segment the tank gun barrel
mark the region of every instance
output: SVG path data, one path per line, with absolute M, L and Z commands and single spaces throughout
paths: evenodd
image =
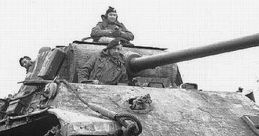
M 187 49 L 182 50 L 173 52 L 162 53 L 157 55 L 152 56 L 136 57 L 129 60 L 129 67 L 131 71 L 136 72 L 146 69 L 169 64 L 185 61 L 208 56 L 215 55 L 223 53 L 228 52 L 244 49 L 252 47 L 259 46 L 259 34 L 254 34 L 256 35 L 252 35 L 236 39 L 231 40 L 208 45 L 206 46 L 199 47 Z

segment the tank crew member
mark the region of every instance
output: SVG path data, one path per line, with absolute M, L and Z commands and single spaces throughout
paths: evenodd
M 126 28 L 123 24 L 118 21 L 118 16 L 115 9 L 113 7 L 109 7 L 109 9 L 107 10 L 105 15 L 101 15 L 102 21 L 103 22 L 99 22 L 93 29 L 92 27 L 91 36 L 93 38 L 94 42 L 97 42 L 108 43 L 114 39 L 114 38 L 119 37 L 124 39 L 128 41 L 130 41 L 134 39 L 134 35 L 128 30 Z
M 35 61 L 32 61 L 30 57 L 26 56 L 22 57 L 19 59 L 19 61 L 20 65 L 26 69 L 26 73 L 31 72 L 33 71 L 34 67 L 34 65 Z
M 127 83 L 128 81 L 128 77 L 126 73 L 125 60 L 125 59 L 121 52 L 122 51 L 121 38 L 116 38 L 110 42 L 106 48 L 102 50 L 99 54 L 95 55 L 94 55 L 84 64 L 82 68 L 79 68 L 78 73 L 78 79 L 79 83 L 86 83 L 90 80 L 94 81 L 95 84 L 104 84 L 115 85 L 119 83 Z

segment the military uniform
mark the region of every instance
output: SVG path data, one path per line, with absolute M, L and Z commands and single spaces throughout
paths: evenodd
M 107 19 L 108 13 L 113 12 L 117 13 L 116 12 L 116 10 L 114 8 L 110 7 L 109 8 L 106 12 L 106 14 L 101 16 L 102 18 L 102 22 L 99 22 L 93 29 L 92 27 L 91 36 L 95 42 L 99 42 L 100 38 L 106 37 L 107 38 L 116 38 L 118 37 L 123 38 L 128 41 L 130 41 L 134 39 L 134 35 L 128 30 L 127 30 L 125 26 L 117 20 L 117 17 L 115 21 L 116 22 L 111 22 Z
M 121 55 L 117 57 L 116 57 L 109 55 L 107 50 L 103 50 L 101 53 L 96 56 L 92 56 L 85 64 L 83 67 L 79 69 L 78 74 L 78 79 L 80 83 L 82 83 L 88 80 L 100 80 L 98 81 L 102 84 L 106 84 L 115 85 L 119 83 L 127 83 L 128 79 L 126 72 L 125 64 L 125 60 L 123 56 Z

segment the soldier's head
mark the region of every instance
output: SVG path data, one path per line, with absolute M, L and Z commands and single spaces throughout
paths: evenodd
M 27 56 L 23 56 L 25 57 L 21 57 L 19 60 L 20 65 L 25 68 L 26 68 L 27 71 L 32 64 L 31 58 Z
M 107 50 L 109 54 L 113 56 L 117 56 L 121 54 L 122 51 L 121 38 L 117 38 L 113 40 L 108 44 L 107 48 L 104 49 Z
M 109 6 L 109 8 L 106 12 L 105 16 L 108 20 L 110 22 L 115 22 L 116 21 L 118 16 L 116 10 L 114 8 Z

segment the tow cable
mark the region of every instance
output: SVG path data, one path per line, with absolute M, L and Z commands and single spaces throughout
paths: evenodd
M 257 136 L 259 136 L 259 115 L 255 116 L 247 115 L 243 115 L 241 118 L 251 129 Z
M 119 114 L 115 112 L 109 110 L 96 104 L 90 103 L 82 98 L 79 94 L 78 91 L 73 88 L 69 83 L 69 82 L 64 79 L 59 79 L 55 78 L 54 80 L 29 80 L 20 82 L 18 83 L 22 83 L 26 85 L 30 85 L 35 86 L 42 85 L 55 82 L 55 83 L 59 84 L 62 83 L 70 90 L 77 96 L 80 101 L 86 105 L 92 110 L 110 119 L 114 120 L 126 129 L 122 132 L 115 132 L 118 133 L 114 135 L 133 136 L 137 136 L 142 133 L 142 127 L 141 122 L 134 116 L 129 114 L 123 113 L 125 114 Z M 27 95 L 31 95 L 31 92 L 30 94 Z M 24 95 L 23 97 L 25 97 Z
M 68 81 L 64 80 L 60 80 L 58 81 L 65 84 L 69 90 L 70 89 L 79 99 L 79 100 L 89 107 L 92 110 L 98 113 L 99 113 L 104 116 L 116 121 L 117 122 L 122 126 L 125 127 L 126 130 L 125 130 L 123 135 L 126 136 L 138 136 L 142 131 L 142 127 L 141 123 L 135 116 L 128 114 L 117 114 L 117 113 L 104 108 L 98 105 L 91 103 L 90 103 L 85 100 L 79 95 L 78 91 L 74 91 L 76 90 L 70 85 Z

